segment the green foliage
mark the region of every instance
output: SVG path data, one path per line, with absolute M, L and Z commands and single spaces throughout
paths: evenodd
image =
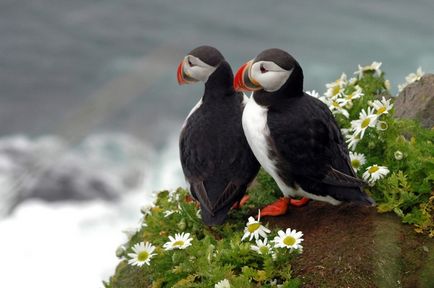
M 402 218 L 404 223 L 415 224 L 417 232 L 424 232 L 433 237 L 434 232 L 434 223 L 431 197 L 434 185 L 434 130 L 421 127 L 417 121 L 393 118 L 394 110 L 393 107 L 388 113 L 377 115 L 377 120 L 386 122 L 386 129 L 379 129 L 375 127 L 368 127 L 364 135 L 355 147 L 350 147 L 355 152 L 365 154 L 366 162 L 357 173 L 362 177 L 367 167 L 375 164 L 387 167 L 390 173 L 378 181 L 370 183 L 369 191 L 378 204 L 378 212 L 385 212 L 392 211 Z M 352 101 L 343 108 L 348 112 L 349 118 L 341 114 L 336 114 L 336 118 L 342 128 L 349 129 L 351 135 L 352 121 L 359 119 L 360 111 L 374 108 L 373 102 L 384 97 L 389 99 L 392 105 L 396 99 L 390 96 L 385 84 L 384 73 L 375 74 L 373 70 L 368 69 L 363 72 L 361 77 L 352 79 L 344 84 L 343 93 L 336 98 L 342 97 L 356 90 L 357 86 L 361 87 L 364 95 Z M 324 96 L 323 101 L 328 103 L 329 99 Z M 340 77 L 346 81 L 347 77 Z
M 246 206 L 243 207 L 244 211 L 253 209 L 257 211 L 260 208 L 264 207 L 264 206 L 272 203 L 282 196 L 282 193 L 274 180 L 262 169 L 261 169 L 258 174 L 256 178 L 256 183 L 249 191 L 250 198 Z
M 291 259 L 297 255 L 287 249 L 279 248 L 274 259 L 271 254 L 265 255 L 259 254 L 251 249 L 251 242 L 241 241 L 247 217 L 241 210 L 231 213 L 230 218 L 225 224 L 218 227 L 212 228 L 203 225 L 198 217 L 196 204 L 188 200 L 188 192 L 181 188 L 172 194 L 167 191 L 160 192 L 156 201 L 155 206 L 145 213 L 143 221 L 147 225 L 139 230 L 126 245 L 126 249 L 122 256 L 124 260 L 120 262 L 113 277 L 105 284 L 105 288 L 130 287 L 212 287 L 221 280 L 228 279 L 232 287 L 275 287 L 278 283 L 286 287 L 299 287 L 300 281 L 291 277 Z M 136 267 L 127 264 L 128 254 L 132 252 L 131 248 L 138 242 L 151 242 L 156 248 L 157 255 L 152 258 L 149 266 Z M 171 250 L 167 251 L 162 248 L 169 236 L 182 232 L 189 232 L 193 238 L 191 246 L 183 250 Z M 164 211 L 174 211 L 174 213 L 166 217 Z M 255 189 L 264 189 L 261 184 L 257 184 Z M 252 196 L 252 203 L 259 201 Z M 266 177 L 264 181 L 270 183 L 270 179 Z M 243 214 L 245 220 L 240 220 Z M 270 234 L 275 235 L 276 231 Z

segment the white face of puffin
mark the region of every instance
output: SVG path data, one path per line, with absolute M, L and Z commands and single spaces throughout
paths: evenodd
M 216 67 L 211 66 L 207 64 L 198 58 L 194 56 L 191 55 L 187 55 L 184 59 L 184 63 L 183 68 L 184 72 L 187 76 L 192 78 L 198 81 L 201 81 L 206 82 L 211 74 L 216 70 Z
M 265 91 L 269 92 L 273 92 L 279 90 L 286 82 L 292 73 L 293 69 L 289 70 L 289 71 L 282 68 L 278 65 L 271 61 L 258 61 L 251 66 L 250 73 L 250 78 L 255 81 L 262 86 Z

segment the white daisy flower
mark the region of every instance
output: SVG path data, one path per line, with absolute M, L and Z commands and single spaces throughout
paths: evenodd
M 340 85 L 335 85 L 335 86 L 328 88 L 324 95 L 328 98 L 333 99 L 340 97 L 343 94 L 344 88 L 339 86 Z
M 347 75 L 344 73 L 342 73 L 339 79 L 338 79 L 333 83 L 335 83 L 340 86 L 343 87 L 347 86 L 348 83 L 347 79 Z
M 375 127 L 375 126 L 377 119 L 377 115 L 373 113 L 371 107 L 368 107 L 368 109 L 366 112 L 363 108 L 359 115 L 359 119 L 351 121 L 352 130 L 353 129 L 355 134 L 360 134 L 361 138 L 363 138 L 365 131 L 368 127 Z
M 168 198 L 170 202 L 174 203 L 178 203 L 179 201 L 179 194 L 175 192 L 177 191 L 175 190 L 171 190 L 169 193 Z
M 319 93 L 315 90 L 311 90 L 313 91 L 308 91 L 304 92 L 311 96 L 316 98 L 320 98 L 320 97 Z
M 179 233 L 175 234 L 175 237 L 169 236 L 170 241 L 165 243 L 163 246 L 165 250 L 184 249 L 192 245 L 191 244 L 192 238 L 190 238 L 190 233 L 186 233 L 182 232 L 183 233 Z
M 167 210 L 163 212 L 165 218 L 166 218 L 175 213 L 175 211 L 171 210 Z
M 385 121 L 378 121 L 376 126 L 377 130 L 382 131 L 384 131 L 388 129 L 388 123 Z
M 423 77 L 425 73 L 423 72 L 421 67 L 418 67 L 416 73 L 410 73 L 410 74 L 406 76 L 406 81 L 409 85 L 410 84 L 414 82 L 418 81 Z
M 374 183 L 378 180 L 384 178 L 389 172 L 388 168 L 384 166 L 379 166 L 376 164 L 373 165 L 368 167 L 367 168 L 366 170 L 363 174 L 363 179 L 367 181 L 372 184 L 373 183 Z
M 141 267 L 145 264 L 150 266 L 150 259 L 157 254 L 153 253 L 155 249 L 155 246 L 154 246 L 148 242 L 144 243 L 145 242 L 141 242 L 136 244 L 131 249 L 135 252 L 133 253 L 128 253 L 128 256 L 131 258 L 128 260 L 128 264 Z
M 358 65 L 358 71 L 354 72 L 354 74 L 358 76 L 358 79 L 361 79 L 363 76 L 365 72 L 372 71 L 374 72 L 374 75 L 378 77 L 381 76 L 382 72 L 380 68 L 382 64 L 383 63 L 374 61 L 369 65 L 364 66 Z
M 348 82 L 347 81 L 347 77 L 345 73 L 343 73 L 340 77 L 340 78 L 333 82 L 329 83 L 326 84 L 327 90 L 325 94 L 324 95 L 329 98 L 334 99 L 340 97 L 343 93 Z
M 355 85 L 357 83 L 358 79 L 355 77 L 351 77 L 353 78 L 350 78 L 348 82 L 349 82 L 349 85 Z
M 345 104 L 346 103 L 339 103 L 338 100 L 340 99 L 330 99 L 332 100 L 327 99 L 327 101 L 325 104 L 329 106 L 330 112 L 331 110 L 333 114 L 341 114 L 347 118 L 349 118 L 349 112 L 344 108 Z
M 154 205 L 153 203 L 149 203 L 141 207 L 141 209 L 140 209 L 142 214 L 145 215 L 147 215 L 151 213 L 151 209 L 155 206 Z
M 402 160 L 404 155 L 403 154 L 401 151 L 398 150 L 394 152 L 394 155 L 395 159 L 399 161 L 400 160 Z
M 229 288 L 231 287 L 230 282 L 226 279 L 224 279 L 219 282 L 215 284 L 214 288 Z
M 366 159 L 364 155 L 364 154 L 350 151 L 349 154 L 351 162 L 352 167 L 355 172 L 357 172 L 360 168 L 362 166 L 366 163 Z
M 244 230 L 244 234 L 241 240 L 242 241 L 248 237 L 250 242 L 254 237 L 257 240 L 260 236 L 264 238 L 267 238 L 267 233 L 268 233 L 272 232 L 261 224 L 260 219 L 260 212 L 259 210 L 258 220 L 255 220 L 252 216 L 248 218 L 248 221 Z
M 398 84 L 398 91 L 400 92 L 404 90 L 404 88 L 408 85 L 405 83 L 403 84 Z
M 301 242 L 305 239 L 301 238 L 303 235 L 302 231 L 297 232 L 294 228 L 292 231 L 289 227 L 285 232 L 282 230 L 278 231 L 278 236 L 275 236 L 274 240 L 271 242 L 274 242 L 276 248 L 287 248 L 292 250 L 302 248 Z
M 341 103 L 345 106 L 349 104 L 352 104 L 352 101 L 361 97 L 365 95 L 364 94 L 361 87 L 358 85 L 357 84 L 354 91 L 348 94 L 344 94 L 343 97 L 344 98 L 337 99 L 337 102 Z
M 351 134 L 345 135 L 346 141 L 347 144 L 348 142 L 348 148 L 352 150 L 354 150 L 356 147 L 358 143 L 361 139 L 361 136 L 358 134 L 355 133 Z
M 274 253 L 270 244 L 269 244 L 267 239 L 262 240 L 258 239 L 257 241 L 256 239 L 256 245 L 251 245 L 251 250 L 256 251 L 258 254 L 265 255 L 269 254 L 274 255 Z
M 385 97 L 382 97 L 381 102 L 380 100 L 376 100 L 373 102 L 372 102 L 371 106 L 375 108 L 376 112 L 377 115 L 388 114 L 388 112 L 392 109 L 393 105 L 393 104 L 390 103 L 391 99 L 387 99 L 386 101 Z
M 410 74 L 406 76 L 406 82 L 402 84 L 399 84 L 398 87 L 399 92 L 400 92 L 408 85 L 414 82 L 418 81 L 423 77 L 425 73 L 423 72 L 421 67 L 419 67 L 416 72 L 417 73 L 410 73 Z

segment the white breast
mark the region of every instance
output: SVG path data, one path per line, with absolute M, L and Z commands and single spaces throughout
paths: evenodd
M 267 116 L 268 110 L 267 108 L 257 104 L 252 97 L 250 97 L 243 112 L 242 122 L 245 135 L 248 142 L 255 156 L 261 165 L 274 179 L 283 193 L 292 195 L 293 194 L 290 188 L 285 185 L 283 181 L 281 181 L 276 169 L 274 160 L 269 157 L 270 148 L 267 139 L 271 135 L 267 123 Z
M 255 156 L 266 172 L 270 174 L 286 197 L 291 196 L 298 196 L 307 197 L 311 199 L 323 201 L 336 205 L 341 202 L 329 196 L 319 196 L 304 191 L 300 186 L 295 189 L 286 185 L 279 176 L 275 164 L 275 160 L 269 158 L 269 154 L 270 148 L 267 139 L 271 134 L 267 125 L 267 118 L 268 110 L 267 108 L 257 104 L 251 96 L 244 109 L 242 120 L 243 129 L 247 140 Z
M 187 116 L 182 126 L 181 130 L 183 130 L 189 118 L 202 104 L 202 97 L 191 110 Z

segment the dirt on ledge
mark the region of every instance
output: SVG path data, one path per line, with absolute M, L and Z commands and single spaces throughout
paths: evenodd
M 303 253 L 293 264 L 294 276 L 300 277 L 304 283 L 303 287 L 396 287 L 427 288 L 434 287 L 434 239 L 416 233 L 411 225 L 402 224 L 399 218 L 393 214 L 379 214 L 375 208 L 364 207 L 348 204 L 337 206 L 311 201 L 308 205 L 300 208 L 291 207 L 286 215 L 278 217 L 263 217 L 264 222 L 269 222 L 271 227 L 292 228 L 304 232 Z

